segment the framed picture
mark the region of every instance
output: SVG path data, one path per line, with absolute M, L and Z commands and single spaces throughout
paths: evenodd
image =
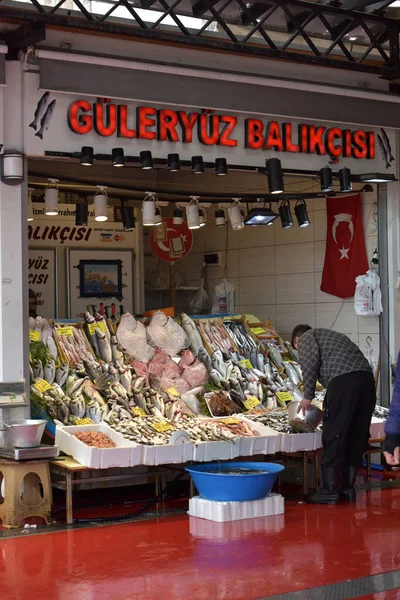
M 122 217 L 121 210 L 121 206 L 118 206 L 114 205 L 113 210 L 113 218 L 114 222 L 118 223 L 122 223 Z
M 79 260 L 80 280 L 80 297 L 88 298 L 91 297 L 101 298 L 112 297 L 122 297 L 122 264 L 121 260 Z

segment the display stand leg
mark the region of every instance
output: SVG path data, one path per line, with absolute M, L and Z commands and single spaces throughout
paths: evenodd
M 66 516 L 67 524 L 73 524 L 73 508 L 72 485 L 72 472 L 65 471 L 65 485 L 66 507 Z
M 170 289 L 171 305 L 174 309 L 175 311 L 176 299 L 176 284 L 175 263 L 170 263 Z
M 308 493 L 308 452 L 304 450 L 303 457 L 303 494 L 306 496 Z
M 319 450 L 315 450 L 315 477 L 316 487 L 316 491 L 319 492 L 320 486 L 320 454 Z

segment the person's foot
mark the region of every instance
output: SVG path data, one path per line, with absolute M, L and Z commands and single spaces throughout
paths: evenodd
M 319 492 L 309 495 L 305 499 L 306 503 L 313 504 L 336 505 L 340 503 L 340 497 L 338 492 L 331 492 L 323 488 L 321 488 Z
M 351 466 L 345 466 L 345 467 L 342 473 L 342 477 L 340 495 L 342 499 L 346 502 L 356 502 L 356 492 L 354 487 L 358 471 L 357 467 Z
M 340 498 L 346 502 L 355 502 L 356 500 L 356 490 L 353 488 L 349 488 L 347 489 L 342 489 L 340 492 Z

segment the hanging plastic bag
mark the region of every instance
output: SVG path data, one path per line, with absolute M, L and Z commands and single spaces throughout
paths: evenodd
M 207 292 L 205 288 L 205 284 L 206 266 L 204 265 L 203 267 L 201 280 L 200 281 L 200 286 L 194 297 L 190 302 L 190 306 L 193 314 L 198 314 L 208 312 L 211 306 L 211 301 Z
M 212 314 L 224 314 L 228 313 L 233 314 L 235 311 L 234 298 L 235 292 L 235 288 L 225 277 L 221 283 L 214 287 L 214 302 L 212 308 Z
M 365 275 L 359 276 L 356 279 L 356 287 L 354 299 L 354 306 L 356 314 L 360 316 L 379 316 L 383 311 L 380 283 L 380 277 L 375 270 L 369 269 Z

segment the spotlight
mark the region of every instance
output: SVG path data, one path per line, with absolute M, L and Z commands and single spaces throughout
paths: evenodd
M 283 192 L 284 190 L 283 175 L 281 165 L 281 161 L 275 157 L 270 159 L 266 160 L 266 166 L 268 181 L 269 190 L 271 194 L 278 194 Z
M 22 153 L 15 151 L 6 151 L 2 158 L 2 167 L 1 180 L 5 183 L 9 185 L 16 185 L 22 183 L 24 180 L 24 156 Z
M 293 227 L 293 222 L 290 208 L 290 204 L 288 200 L 283 200 L 279 208 L 279 212 L 282 226 L 283 229 L 288 229 Z
M 203 208 L 199 208 L 199 223 L 200 227 L 204 227 L 205 226 L 207 222 L 206 213 L 204 209 Z
M 310 223 L 307 211 L 307 206 L 304 200 L 302 199 L 303 200 L 298 200 L 295 206 L 294 210 L 297 218 L 298 224 L 300 228 L 305 228 L 311 225 L 310 224 Z
M 32 200 L 33 188 L 28 188 L 28 208 L 27 221 L 33 221 L 34 219 L 33 207 Z
M 125 165 L 125 161 L 124 152 L 123 148 L 113 148 L 112 151 L 112 161 L 113 167 L 124 167 Z
M 83 166 L 92 166 L 93 164 L 94 154 L 93 147 L 82 147 L 81 150 L 81 155 L 80 164 Z
M 59 191 L 57 185 L 59 179 L 49 179 L 50 184 L 45 190 L 45 214 L 49 216 L 53 216 L 58 215 L 58 209 Z
M 215 161 L 215 170 L 216 174 L 220 176 L 224 176 L 228 174 L 228 169 L 227 162 L 225 158 L 217 158 Z
M 176 172 L 180 170 L 180 161 L 179 154 L 169 154 L 168 157 L 168 169 L 172 172 Z
M 181 208 L 177 207 L 174 209 L 173 216 L 173 224 L 176 225 L 182 225 L 183 221 L 183 212 Z
M 85 228 L 88 224 L 88 205 L 86 199 L 82 199 L 76 204 L 75 211 L 76 212 L 75 217 L 75 225 L 78 226 L 85 226 Z
M 108 196 L 106 191 L 107 187 L 98 185 L 98 190 L 94 196 L 95 220 L 99 222 L 105 222 L 108 218 Z
M 251 209 L 250 210 L 244 220 L 244 224 L 247 225 L 257 226 L 260 225 L 271 225 L 278 216 L 278 214 L 273 211 L 269 208 L 256 207 Z
M 389 183 L 397 180 L 394 174 L 371 173 L 373 174 L 363 174 L 359 176 L 359 180 L 363 182 L 376 183 Z
M 195 174 L 200 174 L 204 173 L 204 164 L 202 156 L 196 156 L 192 157 L 192 172 Z
M 221 209 L 215 211 L 215 222 L 216 226 L 225 226 L 226 224 L 226 220 L 225 211 Z
M 342 192 L 348 192 L 352 191 L 351 174 L 350 170 L 345 167 L 339 170 L 339 174 L 340 188 Z
M 152 152 L 148 151 L 143 151 L 141 152 L 140 153 L 140 165 L 143 170 L 149 170 L 153 168 Z
M 155 212 L 155 221 L 154 225 L 157 226 L 163 225 L 162 224 L 162 216 L 160 208 L 157 206 L 156 205 Z
M 234 198 L 231 206 L 229 207 L 228 212 L 231 224 L 233 230 L 240 230 L 244 228 L 243 214 L 241 209 L 240 200 L 239 198 Z
M 187 213 L 187 223 L 189 229 L 200 229 L 200 219 L 198 201 L 198 197 L 192 197 L 190 204 L 186 207 Z
M 320 178 L 321 191 L 324 192 L 331 192 L 333 188 L 332 183 L 332 172 L 331 167 L 327 166 L 319 170 Z
M 121 202 L 121 215 L 124 228 L 125 231 L 132 231 L 135 227 L 135 222 L 133 214 L 133 210 L 132 207 L 127 206 L 125 202 Z
M 145 197 L 142 205 L 143 219 L 143 226 L 155 226 L 155 217 L 156 203 L 155 205 L 156 198 L 152 192 L 146 192 L 146 197 Z

